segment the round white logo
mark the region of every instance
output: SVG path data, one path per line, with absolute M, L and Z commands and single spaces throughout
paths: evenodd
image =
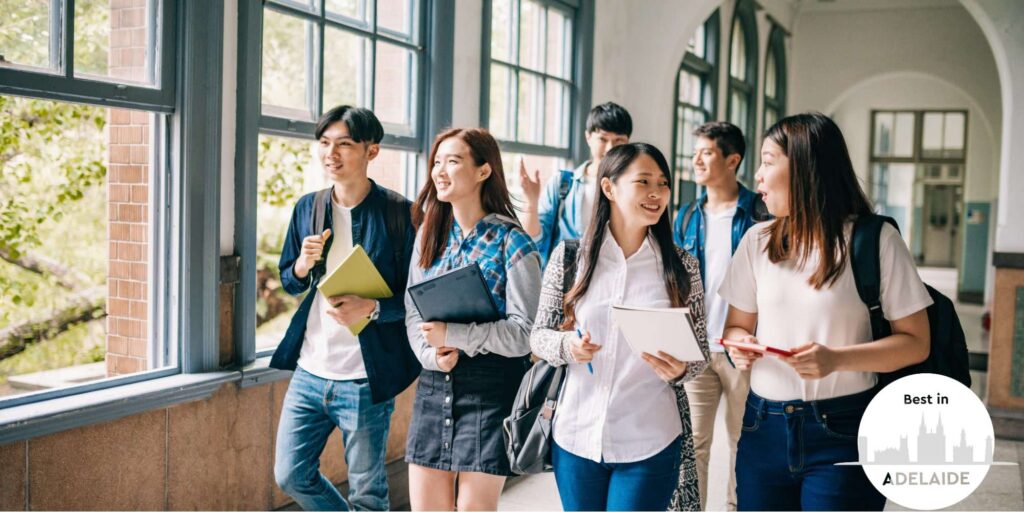
M 994 435 L 991 419 L 983 403 L 971 390 L 955 380 L 937 374 L 917 374 L 900 379 L 881 390 L 867 407 L 860 425 L 858 443 L 859 461 L 871 483 L 888 499 L 904 507 L 922 510 L 932 510 L 951 506 L 969 496 L 980 484 L 988 472 L 993 457 Z

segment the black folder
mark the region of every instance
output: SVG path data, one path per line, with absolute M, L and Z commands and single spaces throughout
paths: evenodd
M 465 324 L 472 323 L 486 323 L 502 319 L 488 286 L 478 265 L 474 263 L 430 278 L 409 287 L 408 291 L 423 320 Z

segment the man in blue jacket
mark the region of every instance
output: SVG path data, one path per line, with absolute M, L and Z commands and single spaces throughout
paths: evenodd
M 698 127 L 693 134 L 696 138 L 693 157 L 694 181 L 705 188 L 705 193 L 694 202 L 682 206 L 675 221 L 674 238 L 676 243 L 699 260 L 705 295 L 708 343 L 711 350 L 711 359 L 705 373 L 685 385 L 690 405 L 702 508 L 707 508 L 708 466 L 716 414 L 720 401 L 724 396 L 726 407 L 726 422 L 730 451 L 727 509 L 736 510 L 734 469 L 736 449 L 741 429 L 745 402 L 749 389 L 749 371 L 740 371 L 733 366 L 722 346 L 716 342 L 722 336 L 728 305 L 717 293 L 730 265 L 733 254 L 746 231 L 758 221 L 767 219 L 768 213 L 761 198 L 738 182 L 736 175 L 746 148 L 743 134 L 739 128 L 727 122 L 711 122 Z
M 367 175 L 368 164 L 378 155 L 384 131 L 376 116 L 367 109 L 339 106 L 322 115 L 315 129 L 320 164 L 333 185 L 329 191 L 308 194 L 300 198 L 293 211 L 279 265 L 283 288 L 293 296 L 307 291 L 271 361 L 271 367 L 294 371 L 282 408 L 276 444 L 275 480 L 305 510 L 388 510 L 389 504 L 385 454 L 394 398 L 418 377 L 421 368 L 409 345 L 405 327 L 404 289 L 415 235 L 410 218 L 410 202 L 398 194 L 374 183 Z M 376 300 L 350 295 L 326 297 L 315 289 L 323 275 L 336 267 L 357 244 L 363 247 L 394 294 L 392 298 Z M 329 436 L 336 426 L 342 430 L 350 489 L 348 503 L 319 469 L 319 459 Z M 371 321 L 356 337 L 348 326 L 367 318 Z M 323 213 L 322 221 L 315 218 L 315 213 Z
M 524 163 L 520 162 L 520 178 L 527 206 L 520 216 L 524 230 L 533 237 L 541 258 L 541 266 L 545 266 L 549 255 L 562 240 L 581 239 L 589 225 L 598 188 L 596 177 L 601 160 L 611 148 L 629 142 L 632 131 L 632 119 L 626 109 L 611 101 L 594 107 L 588 114 L 585 137 L 592 158 L 581 164 L 574 170 L 561 170 L 550 178 L 542 193 L 542 184 L 537 170 L 530 176 Z

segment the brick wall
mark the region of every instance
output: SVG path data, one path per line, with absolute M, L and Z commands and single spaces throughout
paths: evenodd
M 107 319 L 107 375 L 112 376 L 138 372 L 148 368 L 148 311 L 149 197 L 150 113 L 110 108 L 108 116 L 108 173 L 109 249 Z M 138 81 L 145 80 L 146 4 L 146 0 L 111 0 L 109 70 L 110 77 Z

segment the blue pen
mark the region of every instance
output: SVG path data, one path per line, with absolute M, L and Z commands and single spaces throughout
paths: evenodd
M 592 363 L 588 361 L 587 366 L 588 370 L 590 374 L 594 374 L 593 370 Z M 577 335 L 582 339 L 583 338 L 583 334 L 580 329 L 581 328 L 577 327 L 576 330 Z

